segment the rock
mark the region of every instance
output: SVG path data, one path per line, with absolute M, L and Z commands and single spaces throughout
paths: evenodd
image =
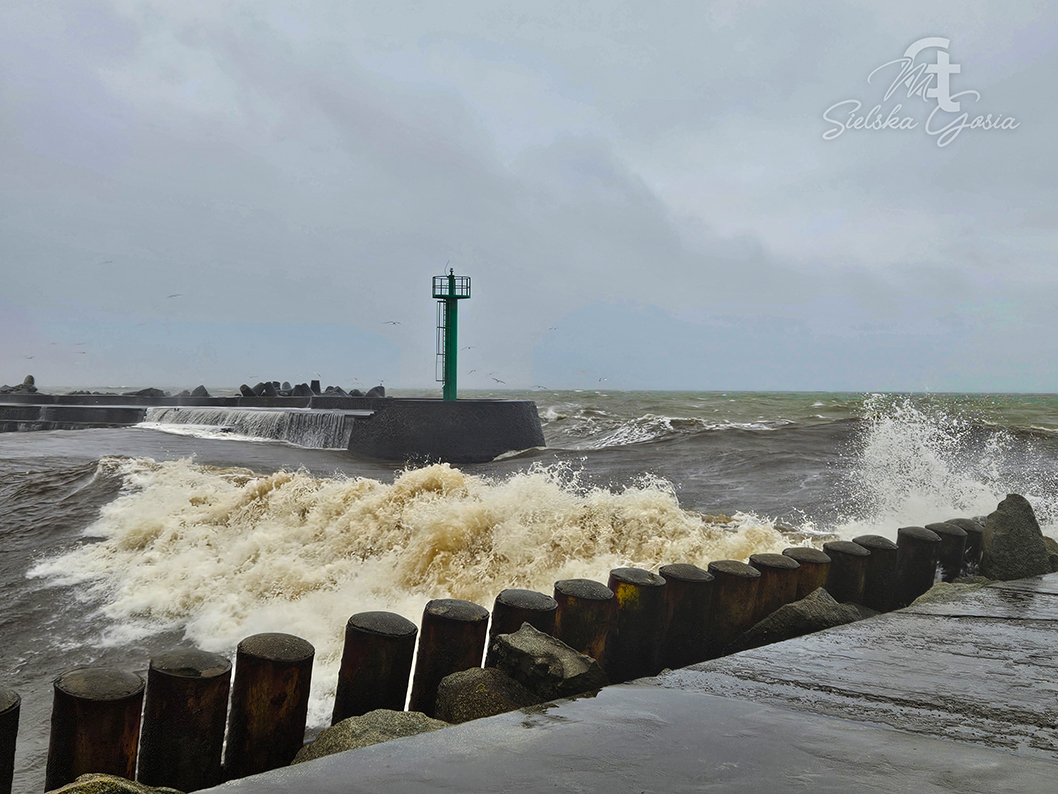
M 196 397 L 211 397 L 204 385 L 200 385 L 191 391 L 191 396 Z
M 25 377 L 23 381 L 22 385 L 26 387 L 35 387 L 35 380 L 34 376 L 30 374 Z
M 178 397 L 189 397 L 191 396 L 191 392 L 186 389 L 184 389 L 176 394 L 175 396 Z
M 304 746 L 294 758 L 293 765 L 335 753 L 367 746 L 399 738 L 447 727 L 448 723 L 428 717 L 420 712 L 406 712 L 383 709 L 377 709 L 366 714 L 345 719 L 322 731 L 314 741 Z
M 324 393 L 330 395 L 344 397 L 350 396 L 345 390 L 340 387 L 336 386 L 329 386 L 325 389 Z
M 1044 535 L 1043 539 L 1051 565 L 1052 572 L 1058 572 L 1058 541 Z
M 576 695 L 586 691 L 598 689 L 609 684 L 608 678 L 595 659 L 576 651 L 550 635 L 543 633 L 526 622 L 517 632 L 498 635 L 493 645 L 496 656 L 496 666 L 543 701 Z
M 290 392 L 293 388 L 290 383 L 286 381 L 283 381 L 280 390 Z
M 950 601 L 957 598 L 965 593 L 976 591 L 992 581 L 985 579 L 985 581 L 972 583 L 940 582 L 914 600 L 910 606 L 912 607 L 920 605 Z
M 857 621 L 877 612 L 852 604 L 839 604 L 824 588 L 818 588 L 803 599 L 784 605 L 731 642 L 723 651 L 724 655 L 735 653 L 794 638 L 825 629 Z
M 295 386 L 292 390 L 291 395 L 297 397 L 310 397 L 314 394 L 308 384 L 302 383 Z
M 260 396 L 269 397 L 278 397 L 278 391 L 274 382 L 263 382 L 263 389 Z
M 447 676 L 439 684 L 435 714 L 437 718 L 453 724 L 457 724 L 480 718 L 497 715 L 542 702 L 541 698 L 499 669 L 491 668 L 473 668 Z
M 247 397 L 253 397 L 257 395 L 254 390 L 246 384 L 242 384 L 240 387 L 240 392 L 242 396 Z
M 951 584 L 974 584 L 987 585 L 995 583 L 997 580 L 990 579 L 986 577 L 975 574 L 957 578 Z
M 1052 573 L 1052 567 L 1041 531 L 1031 506 L 1025 498 L 1017 494 L 1009 494 L 987 518 L 983 536 L 983 555 L 980 569 L 982 574 L 990 578 L 1002 580 L 1011 580 Z
M 150 387 L 137 391 L 124 393 L 123 396 L 132 396 L 152 398 L 169 397 L 169 393 L 159 389 Z
M 373 387 L 367 392 L 366 397 L 382 398 L 386 396 L 384 386 L 380 385 Z
M 362 391 L 358 389 L 354 388 L 348 392 L 349 396 L 356 397 L 360 397 L 364 396 Z
M 60 792 L 64 794 L 183 794 L 177 790 L 167 787 L 152 787 L 139 783 L 133 782 L 121 777 L 102 773 L 90 773 L 78 776 L 75 781 L 60 788 L 52 790 L 51 794 L 56 794 Z
M 321 394 L 320 387 L 320 381 L 316 379 L 312 379 L 310 383 L 310 388 L 313 394 Z

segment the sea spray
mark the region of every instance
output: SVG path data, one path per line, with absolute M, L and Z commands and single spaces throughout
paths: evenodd
M 1010 429 L 991 423 L 979 407 L 961 407 L 950 398 L 934 398 L 929 395 L 871 395 L 864 401 L 862 428 L 852 439 L 846 454 L 848 470 L 845 480 L 846 506 L 833 531 L 847 538 L 871 532 L 895 539 L 898 527 L 925 524 L 954 517 L 990 514 L 1008 493 L 1016 492 L 1028 497 L 1045 532 L 1052 535 L 1058 523 L 1058 473 L 1053 464 L 1053 455 L 1037 450 L 1031 432 L 1016 437 Z
M 577 578 L 605 580 L 611 568 L 689 562 L 702 566 L 715 559 L 745 559 L 754 552 L 779 552 L 792 542 L 769 523 L 744 514 L 715 520 L 680 508 L 673 485 L 648 475 L 620 491 L 585 486 L 574 467 L 537 465 L 502 479 L 473 476 L 443 463 L 404 471 L 390 484 L 367 478 L 317 478 L 303 471 L 281 471 L 263 477 L 245 469 L 202 466 L 189 460 L 113 459 L 101 460 L 100 467 L 120 469 L 123 491 L 85 532 L 85 542 L 70 552 L 38 563 L 30 573 L 53 584 L 80 585 L 81 596 L 97 603 L 106 624 L 101 644 L 116 646 L 174 628 L 204 650 L 230 652 L 242 637 L 265 631 L 286 631 L 306 638 L 318 648 L 310 719 L 323 725 L 331 708 L 345 620 L 356 611 L 394 610 L 417 623 L 429 598 L 460 597 L 488 606 L 501 589 L 519 587 L 550 592 L 555 580 Z

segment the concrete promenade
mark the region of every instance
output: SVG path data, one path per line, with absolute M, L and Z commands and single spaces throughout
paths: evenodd
M 993 585 L 947 602 L 914 607 L 794 640 L 602 690 L 597 696 L 562 701 L 332 756 L 225 784 L 209 791 L 228 794 L 279 792 L 580 792 L 787 791 L 846 792 L 1058 792 L 1058 574 L 1041 577 Z

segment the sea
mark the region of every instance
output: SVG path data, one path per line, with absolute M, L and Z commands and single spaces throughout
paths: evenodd
M 23 697 L 14 792 L 42 792 L 54 677 L 85 665 L 111 665 L 145 675 L 150 656 L 182 646 L 232 655 L 240 639 L 266 630 L 297 634 L 316 646 L 309 731 L 328 725 L 346 620 L 366 610 L 393 610 L 418 623 L 428 600 L 441 597 L 465 598 L 489 607 L 500 590 L 514 586 L 550 593 L 557 579 L 586 578 L 604 581 L 614 567 L 707 562 L 869 534 L 895 538 L 898 527 L 989 514 L 1008 492 L 1028 497 L 1045 534 L 1058 538 L 1058 395 L 539 391 L 461 394 L 535 400 L 548 446 L 473 465 L 400 465 L 355 459 L 345 450 L 300 444 L 208 423 L 167 422 L 165 413 L 136 428 L 0 433 L 0 683 Z

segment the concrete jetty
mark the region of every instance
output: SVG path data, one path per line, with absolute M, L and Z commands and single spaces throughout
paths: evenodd
M 259 794 L 304 790 L 322 794 L 353 791 L 422 792 L 566 791 L 755 792 L 774 789 L 822 792 L 1054 792 L 1058 778 L 1058 573 L 995 584 L 945 602 L 926 604 L 602 690 L 597 695 L 559 701 L 332 756 L 234 781 L 209 790 L 221 794 Z

